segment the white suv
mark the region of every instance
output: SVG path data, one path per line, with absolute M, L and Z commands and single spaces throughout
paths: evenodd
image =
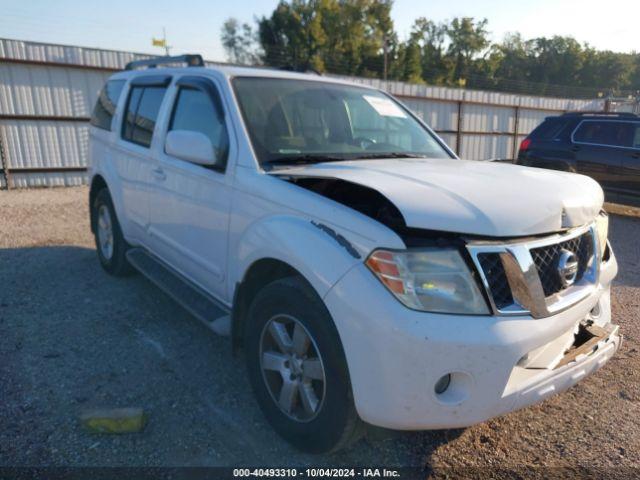
M 305 451 L 318 452 L 339 448 L 358 437 L 364 423 L 405 430 L 463 427 L 524 407 L 568 388 L 609 361 L 622 341 L 610 319 L 610 286 L 618 268 L 607 238 L 608 223 L 600 185 L 584 176 L 504 164 L 460 160 L 432 130 L 403 105 L 382 91 L 325 77 L 273 70 L 227 67 L 205 68 L 199 55 L 136 62 L 111 77 L 101 93 L 92 118 L 90 158 L 90 213 L 100 261 L 107 272 L 121 276 L 135 267 L 217 332 L 229 331 L 235 350 L 242 348 L 256 397 L 269 422 L 283 437 Z M 189 67 L 144 68 L 181 60 Z

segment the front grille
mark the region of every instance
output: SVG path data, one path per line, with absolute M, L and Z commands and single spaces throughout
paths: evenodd
M 499 253 L 479 253 L 478 260 L 484 273 L 488 286 L 496 307 L 501 310 L 513 304 L 514 301 L 508 281 Z
M 539 276 L 545 298 L 561 292 L 565 289 L 558 272 L 558 264 L 562 250 L 568 250 L 574 252 L 578 259 L 578 270 L 575 283 L 581 282 L 590 267 L 590 262 L 593 256 L 593 235 L 590 230 L 579 236 L 553 244 L 528 249 Z M 482 247 L 478 247 L 476 255 L 478 264 L 481 269 L 494 304 L 497 309 L 503 311 L 514 305 L 515 302 L 500 255 L 499 251 L 482 252 Z M 527 248 L 525 243 L 521 248 Z
M 560 255 L 562 250 L 568 250 L 575 253 L 578 259 L 578 270 L 576 280 L 578 282 L 582 279 L 588 267 L 589 261 L 593 254 L 593 241 L 590 231 L 580 236 L 560 243 L 537 248 L 529 250 L 536 266 L 542 285 L 543 290 L 546 298 L 559 292 L 564 288 L 557 270 Z

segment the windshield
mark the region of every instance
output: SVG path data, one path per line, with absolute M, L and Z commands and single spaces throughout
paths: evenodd
M 251 140 L 260 163 L 264 165 L 282 163 L 347 160 L 392 157 L 412 157 L 453 158 L 438 140 L 395 101 L 379 91 L 351 86 L 314 81 L 256 77 L 239 77 L 234 79 L 233 84 Z

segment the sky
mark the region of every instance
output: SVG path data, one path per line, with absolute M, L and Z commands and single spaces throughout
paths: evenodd
M 200 53 L 208 60 L 225 60 L 225 54 L 220 42 L 220 32 L 223 22 L 230 17 L 253 24 L 254 18 L 270 14 L 277 4 L 277 0 L 180 0 L 100 0 L 0 0 L 0 38 L 7 38 L 149 53 L 163 53 L 159 48 L 151 46 L 151 37 L 161 37 L 164 26 L 173 53 Z M 557 35 L 569 35 L 596 48 L 623 52 L 640 51 L 640 0 L 513 0 L 509 1 L 487 0 L 453 0 L 445 1 L 419 0 L 395 0 L 392 12 L 396 30 L 402 40 L 407 38 L 415 18 L 423 16 L 439 22 L 458 16 L 468 16 L 488 19 L 492 40 L 500 41 L 507 32 L 519 32 L 526 38 Z

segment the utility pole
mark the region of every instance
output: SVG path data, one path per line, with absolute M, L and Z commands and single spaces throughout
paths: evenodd
M 383 77 L 384 81 L 387 81 L 388 73 L 388 42 L 386 32 L 383 36 Z
M 170 56 L 170 51 L 171 47 L 167 44 L 166 31 L 165 27 L 163 27 L 163 40 L 166 56 Z

